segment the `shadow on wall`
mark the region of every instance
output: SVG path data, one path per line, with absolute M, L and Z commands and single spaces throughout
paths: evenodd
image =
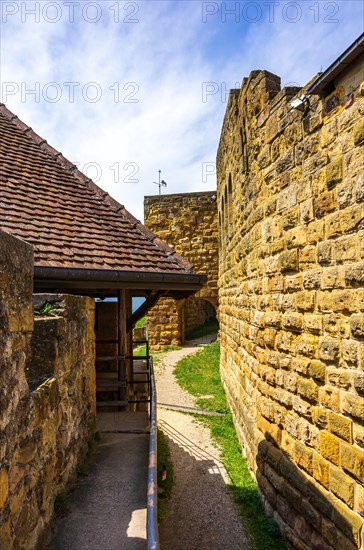
M 286 539 L 292 548 L 299 549 L 330 550 L 335 549 L 356 550 L 361 547 L 361 540 L 360 531 L 362 524 L 360 517 L 349 511 L 340 500 L 318 483 L 314 484 L 302 470 L 294 463 L 289 454 L 278 448 L 271 435 L 266 432 L 265 439 L 259 444 L 256 459 L 257 468 L 256 477 L 260 492 L 264 497 L 266 510 L 271 516 L 275 508 L 280 516 L 276 518 L 284 532 Z M 350 489 L 337 482 L 336 489 L 331 480 L 330 487 L 333 493 L 342 494 Z M 329 484 L 328 471 L 323 467 L 318 465 L 322 473 L 321 484 Z M 310 469 L 312 461 L 302 453 L 301 460 L 302 468 Z M 297 454 L 298 449 L 296 448 L 291 451 Z M 296 446 L 301 444 L 295 441 Z

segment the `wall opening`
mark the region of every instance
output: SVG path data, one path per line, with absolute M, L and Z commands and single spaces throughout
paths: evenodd
M 208 300 L 197 298 L 190 298 L 183 304 L 183 318 L 184 340 L 188 340 L 196 338 L 200 335 L 204 335 L 210 333 L 218 332 L 219 328 L 215 306 Z

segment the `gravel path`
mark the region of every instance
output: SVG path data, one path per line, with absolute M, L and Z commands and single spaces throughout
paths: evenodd
M 209 429 L 193 417 L 174 410 L 168 410 L 167 405 L 190 407 L 196 407 L 195 399 L 178 385 L 173 373 L 174 366 L 183 357 L 196 353 L 200 349 L 195 345 L 201 342 L 206 343 L 214 338 L 204 338 L 190 343 L 181 350 L 167 353 L 155 369 L 157 387 L 158 403 L 164 405 L 158 407 L 158 423 L 168 438 L 174 466 L 175 481 L 169 505 L 170 513 L 159 530 L 160 536 L 161 550 L 248 550 L 247 539 L 237 513 L 226 486 L 228 478 L 224 467 L 220 461 L 218 449 L 213 445 Z

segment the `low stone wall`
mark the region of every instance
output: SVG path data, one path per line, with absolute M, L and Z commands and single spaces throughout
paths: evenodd
M 33 259 L 31 246 L 0 232 L 0 355 L 1 359 L 0 382 L 0 436 L 1 440 L 0 463 L 0 549 L 5 550 L 18 549 L 31 550 L 38 547 L 53 514 L 54 501 L 69 480 L 87 448 L 87 443 L 95 430 L 94 316 L 94 302 L 88 298 L 65 296 L 51 297 L 60 308 L 53 310 L 53 316 L 36 318 L 33 331 L 33 306 L 31 298 L 32 289 Z

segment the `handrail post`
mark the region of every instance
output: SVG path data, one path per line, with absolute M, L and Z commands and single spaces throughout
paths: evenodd
M 158 521 L 157 515 L 158 505 L 157 476 L 157 422 L 156 389 L 155 383 L 152 357 L 149 357 L 150 373 L 150 436 L 149 455 L 148 478 L 147 507 L 147 550 L 159 550 L 159 544 Z

